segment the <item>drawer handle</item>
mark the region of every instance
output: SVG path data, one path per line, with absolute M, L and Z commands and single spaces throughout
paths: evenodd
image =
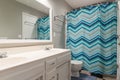
M 54 76 L 50 79 L 48 80 L 52 80 L 56 77 Z
M 54 65 L 56 63 L 51 63 L 51 65 Z

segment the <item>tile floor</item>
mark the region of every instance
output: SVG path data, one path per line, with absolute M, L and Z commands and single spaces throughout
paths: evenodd
M 116 80 L 116 78 L 114 77 L 105 77 L 104 76 L 104 80 Z M 96 80 L 103 80 L 103 79 L 99 79 L 99 78 Z
M 117 80 L 115 78 L 109 77 L 105 77 L 104 76 L 104 80 Z M 103 79 L 99 79 L 99 78 L 96 80 L 103 80 Z
M 104 80 L 116 80 L 116 78 L 112 77 L 105 76 L 104 75 Z M 81 73 L 87 74 L 89 75 L 91 74 L 87 71 L 82 70 Z M 103 80 L 103 79 L 97 78 L 97 80 Z

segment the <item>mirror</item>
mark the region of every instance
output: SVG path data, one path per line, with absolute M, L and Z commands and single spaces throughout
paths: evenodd
M 0 3 L 0 39 L 8 39 L 6 40 L 12 39 L 29 40 L 51 40 L 52 37 L 49 35 L 52 33 L 50 23 L 50 20 L 51 22 L 50 17 L 51 17 L 49 13 L 50 13 L 50 8 L 49 8 L 38 2 L 36 1 L 38 0 L 1 0 Z

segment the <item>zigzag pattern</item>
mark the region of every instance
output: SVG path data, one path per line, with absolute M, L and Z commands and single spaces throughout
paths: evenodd
M 68 20 L 67 27 L 67 45 L 66 45 L 68 49 L 71 49 L 72 53 L 71 53 L 73 61 L 74 60 L 80 60 L 84 62 L 83 69 L 87 70 L 94 73 L 105 74 L 116 75 L 117 67 L 116 63 L 117 59 L 117 36 L 116 38 L 117 32 L 117 5 L 114 1 L 114 3 L 106 3 L 99 5 L 93 6 L 89 6 L 78 10 L 74 10 L 68 13 L 67 16 Z
M 50 29 L 49 16 L 48 16 L 38 19 L 37 24 L 37 29 L 38 35 L 38 39 L 43 40 L 50 40 Z

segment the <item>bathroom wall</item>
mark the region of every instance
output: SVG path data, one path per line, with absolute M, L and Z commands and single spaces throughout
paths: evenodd
M 119 8 L 118 9 L 118 26 L 117 33 L 120 37 L 120 0 L 118 3 Z M 120 45 L 118 45 L 118 51 L 117 49 L 118 53 L 119 53 L 120 53 Z M 120 42 L 120 38 L 119 36 L 118 43 Z M 120 55 L 118 54 L 118 57 L 120 57 Z M 118 59 L 120 60 L 119 58 Z
M 45 50 L 46 46 L 48 48 L 53 48 L 53 45 L 49 43 L 50 44 L 43 44 L 34 46 L 30 46 L 16 47 L 12 47 L 6 48 L 8 47 L 4 48 L 0 48 L 0 52 L 7 52 L 7 55 L 11 55 L 18 54 L 22 53 L 35 51 L 40 50 Z
M 54 24 L 56 24 L 56 21 L 53 20 L 53 43 L 55 48 L 65 48 L 65 25 L 59 26 Z M 48 0 L 48 1 L 51 6 L 53 10 L 53 16 L 61 15 L 65 15 L 66 13 L 67 12 L 71 10 L 72 8 L 64 1 L 66 0 Z M 58 31 L 59 29 L 59 33 Z
M 0 2 L 0 22 L 1 23 L 3 24 L 1 25 L 0 23 L 0 26 L 0 27 L 3 26 L 5 26 L 1 29 L 6 29 L 6 30 L 8 29 L 9 31 L 7 33 L 11 33 L 9 32 L 10 30 L 14 30 L 18 35 L 11 34 L 15 36 L 12 36 L 13 38 L 18 36 L 20 34 L 20 33 L 21 32 L 16 30 L 21 30 L 21 23 L 23 23 L 18 21 L 22 21 L 17 19 L 20 18 L 21 20 L 22 15 L 22 11 L 24 11 L 36 16 L 40 16 L 42 15 L 44 16 L 44 14 L 43 14 L 42 13 L 38 11 L 23 5 L 19 3 L 14 0 L 0 0 L 3 2 Z M 71 10 L 72 8 L 63 0 L 48 0 L 53 10 L 53 16 L 60 15 L 65 15 L 66 13 L 67 12 Z M 54 47 L 59 48 L 64 48 L 65 46 L 65 34 L 63 33 L 65 33 L 64 29 L 65 31 L 65 27 L 64 25 L 60 27 L 63 27 L 60 33 L 57 32 L 59 26 L 53 25 L 53 35 L 55 31 L 55 35 L 53 37 L 53 45 L 51 42 L 50 46 L 53 46 L 54 44 Z M 20 51 L 21 51 L 21 48 L 24 52 L 25 48 L 18 47 L 17 46 L 17 44 L 14 44 L 16 46 L 12 47 L 9 47 L 13 45 L 9 44 L 3 44 L 5 45 L 10 48 L 3 48 L 5 47 L 1 48 L 5 51 L 13 50 L 13 52 Z M 35 47 L 33 48 L 42 49 L 41 47 L 44 45 L 40 43 L 35 45 L 35 44 L 32 45 L 32 42 L 31 45 L 32 46 L 33 46 Z M 46 43 L 44 46 L 44 47 L 48 47 L 50 45 Z M 3 23 L 5 21 L 9 23 L 7 24 Z M 33 50 L 31 49 L 27 48 L 29 49 L 27 50 Z M 4 15 L 3 12 L 6 12 Z M 25 47 L 25 45 L 23 45 L 23 47 Z M 15 49 L 18 48 L 20 50 Z M 1 32 L 3 30 L 0 30 L 0 31 Z M 5 2 L 4 3 L 4 4 L 1 3 Z M 8 7 L 5 6 L 8 5 Z M 15 14 L 18 13 L 18 15 Z M 6 27 L 10 26 L 9 27 L 9 28 Z M 53 22 L 55 22 L 54 20 Z M 21 45 L 22 47 L 22 43 Z M 29 45 L 28 47 L 30 47 Z M 15 15 L 17 16 L 14 16 Z M 18 44 L 19 45 L 21 44 Z M 13 49 L 10 49 L 11 48 Z M 5 49 L 7 50 L 4 50 Z
M 30 14 L 34 15 L 38 17 L 41 17 L 45 15 L 45 14 L 32 8 L 26 6 L 20 3 L 16 2 L 16 0 L 0 0 L 0 38 L 4 36 L 4 37 L 7 36 L 9 38 L 14 39 L 18 39 L 18 35 L 22 34 L 22 12 L 26 12 Z
M 119 68 L 118 69 L 117 76 L 117 80 L 120 80 L 120 71 L 119 73 L 120 69 L 120 53 L 119 55 L 120 51 L 120 45 L 118 45 L 117 44 L 117 49 L 118 47 L 117 52 L 117 61 Z M 118 26 L 117 33 L 120 37 L 120 1 L 118 3 L 119 8 L 118 9 Z M 118 40 L 118 44 L 120 43 L 120 38 Z

